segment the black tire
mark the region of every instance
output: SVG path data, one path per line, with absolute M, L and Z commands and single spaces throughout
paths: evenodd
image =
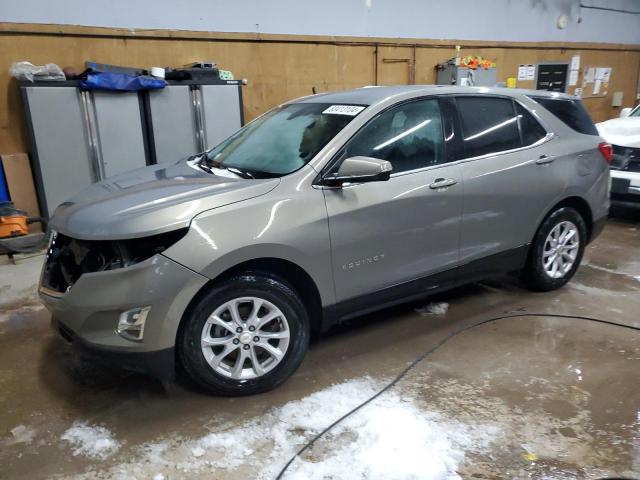
M 300 365 L 308 348 L 310 333 L 309 317 L 304 305 L 295 289 L 282 279 L 264 272 L 247 272 L 229 278 L 216 285 L 199 300 L 188 313 L 180 330 L 177 342 L 178 358 L 184 372 L 200 387 L 212 394 L 228 396 L 237 396 L 257 394 L 274 389 L 290 377 Z M 201 337 L 206 321 L 216 308 L 228 301 L 240 297 L 256 297 L 270 302 L 278 308 L 286 318 L 290 334 L 289 343 L 284 356 L 274 368 L 261 376 L 253 379 L 236 380 L 216 372 L 206 360 L 201 348 Z
M 574 209 L 570 207 L 561 207 L 548 215 L 540 226 L 531 245 L 526 265 L 521 274 L 521 280 L 528 289 L 541 292 L 555 290 L 565 285 L 574 275 L 581 262 L 587 240 L 587 228 L 583 217 Z M 572 222 L 577 228 L 579 236 L 579 243 L 577 255 L 572 267 L 561 278 L 553 278 L 545 272 L 543 261 L 543 254 L 547 237 L 554 227 L 564 221 Z

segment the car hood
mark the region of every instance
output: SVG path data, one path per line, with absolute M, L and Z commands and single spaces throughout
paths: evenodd
M 216 170 L 216 174 L 205 173 L 192 162 L 183 160 L 176 163 L 150 166 L 112 177 L 91 186 L 62 204 L 56 209 L 50 223 L 51 229 L 75 238 L 89 240 L 102 240 L 136 238 L 161 233 L 188 226 L 194 216 L 204 211 L 266 194 L 279 184 L 279 178 L 261 179 L 243 179 L 225 170 Z
M 640 148 L 640 117 L 629 117 L 613 119 L 596 124 L 599 133 L 606 141 L 612 144 L 627 147 Z

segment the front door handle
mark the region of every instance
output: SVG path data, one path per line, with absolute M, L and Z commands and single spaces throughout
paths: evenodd
M 544 154 L 543 154 L 536 160 L 536 164 L 541 165 L 549 164 L 552 163 L 555 159 L 555 157 Z
M 449 178 L 436 178 L 430 185 L 429 183 L 429 188 L 432 189 L 442 189 L 447 188 L 456 184 L 457 182 L 456 180 Z

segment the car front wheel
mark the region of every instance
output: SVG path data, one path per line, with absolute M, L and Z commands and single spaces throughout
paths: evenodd
M 246 273 L 228 279 L 213 288 L 201 298 L 186 318 L 178 342 L 178 352 L 181 365 L 190 378 L 207 391 L 222 395 L 249 395 L 271 390 L 285 381 L 299 366 L 308 347 L 310 330 L 308 316 L 303 303 L 295 290 L 282 280 L 264 273 Z

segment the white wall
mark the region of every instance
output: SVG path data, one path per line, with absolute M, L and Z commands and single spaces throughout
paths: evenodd
M 0 22 L 49 23 L 109 27 L 269 33 L 452 39 L 514 41 L 575 41 L 640 44 L 640 15 L 581 9 L 577 0 L 283 0 L 76 0 L 0 0 Z M 585 4 L 640 11 L 640 0 L 582 0 Z M 563 30 L 556 28 L 556 20 L 561 13 L 569 15 L 569 25 Z M 581 23 L 575 22 L 578 17 L 583 18 Z

